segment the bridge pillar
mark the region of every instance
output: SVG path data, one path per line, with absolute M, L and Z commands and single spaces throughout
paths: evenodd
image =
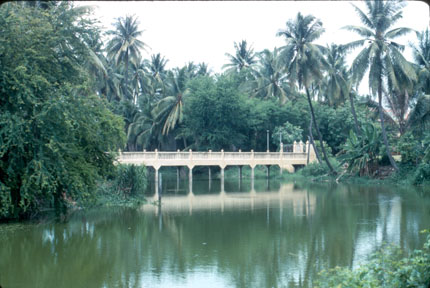
M 188 166 L 189 170 L 189 193 L 192 193 L 192 184 L 193 176 L 192 174 L 193 166 Z
M 250 165 L 251 169 L 251 190 L 254 190 L 254 173 L 255 165 Z M 252 149 L 251 151 L 253 152 Z
M 221 192 L 224 192 L 224 172 L 225 166 L 220 166 L 221 170 L 220 174 L 221 176 Z
M 177 177 L 176 181 L 177 179 L 176 184 L 176 188 L 177 192 L 179 190 L 180 176 L 180 168 L 178 165 L 176 168 L 177 175 L 175 176 L 177 176 L 176 179 Z
M 267 178 L 271 177 L 270 176 L 270 165 L 266 165 L 267 169 Z
M 241 190 L 242 178 L 242 167 L 244 167 L 240 165 L 238 166 L 239 170 L 239 191 Z
M 159 191 L 159 167 L 154 167 L 155 171 L 155 197 L 159 198 L 158 197 L 159 193 L 158 189 Z

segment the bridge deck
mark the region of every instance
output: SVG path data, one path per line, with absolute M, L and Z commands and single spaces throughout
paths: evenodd
M 217 166 L 224 168 L 227 166 L 242 166 L 247 165 L 253 168 L 257 165 L 277 165 L 285 169 L 292 168 L 293 165 L 307 165 L 308 161 L 308 153 L 304 151 L 304 145 L 301 145 L 302 149 L 296 149 L 292 152 L 230 152 L 211 152 L 194 152 L 190 150 L 189 152 L 160 152 L 156 151 L 152 152 L 124 152 L 119 154 L 118 162 L 125 164 L 135 164 L 139 165 L 143 164 L 158 169 L 164 166 L 187 166 L 191 169 L 196 166 Z M 309 150 L 309 164 L 317 159 L 316 158 L 313 149 Z

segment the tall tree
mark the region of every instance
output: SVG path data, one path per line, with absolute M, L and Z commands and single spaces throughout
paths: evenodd
M 249 81 L 251 92 L 254 96 L 261 98 L 277 98 L 282 104 L 289 99 L 293 99 L 295 95 L 293 88 L 292 90 L 287 81 L 287 74 L 285 73 L 283 61 L 279 56 L 279 49 L 275 48 L 272 52 L 266 49 L 258 54 L 259 61 L 255 69 L 255 78 L 253 81 Z
M 37 8 L 22 7 L 19 3 L 10 3 L 0 5 L 0 25 L 2 29 L 0 36 L 0 65 L 2 69 L 0 83 L 0 218 L 10 218 L 27 217 L 41 209 L 55 206 L 60 207 L 65 205 L 66 197 L 74 200 L 91 198 L 94 194 L 97 179 L 113 168 L 114 155 L 106 152 L 115 151 L 123 145 L 124 136 L 121 118 L 110 112 L 105 101 L 96 95 L 85 64 L 89 57 L 88 50 L 82 40 L 95 31 L 89 31 L 93 28 L 84 21 L 89 15 L 78 9 L 73 9 L 71 2 L 62 2 L 54 9 L 43 11 Z
M 404 79 L 416 80 L 416 74 L 411 64 L 403 57 L 402 53 L 404 46 L 394 41 L 397 38 L 411 32 L 411 29 L 403 27 L 399 28 L 393 28 L 393 26 L 398 20 L 402 18 L 402 10 L 404 3 L 398 0 L 390 1 L 369 1 L 365 1 L 366 13 L 356 6 L 352 4 L 364 26 L 345 26 L 344 28 L 359 34 L 363 39 L 351 42 L 344 47 L 349 48 L 364 47 L 353 61 L 352 66 L 352 70 L 354 82 L 358 84 L 362 79 L 367 71 L 369 71 L 369 84 L 372 95 L 378 95 L 379 114 L 381 125 L 384 144 L 386 148 L 386 152 L 392 166 L 398 171 L 398 167 L 391 154 L 391 150 L 388 142 L 383 113 L 383 107 L 382 103 L 384 94 L 391 92 L 401 92 L 401 84 Z
M 128 79 L 129 65 L 130 61 L 136 62 L 139 58 L 140 54 L 140 49 L 144 49 L 148 46 L 145 43 L 138 39 L 142 34 L 143 31 L 138 30 L 138 19 L 131 16 L 127 16 L 124 18 L 118 18 L 116 23 L 114 23 L 115 29 L 108 31 L 108 34 L 113 35 L 113 38 L 108 42 L 107 49 L 108 57 L 115 60 L 116 65 L 124 64 L 124 77 L 125 83 L 124 83 L 126 94 L 126 99 L 131 100 L 131 96 L 128 90 Z
M 418 34 L 418 44 L 412 46 L 414 59 L 417 66 L 419 82 L 419 88 L 426 94 L 430 94 L 430 34 L 428 29 Z
M 352 88 L 352 82 L 350 78 L 350 73 L 347 69 L 345 57 L 345 47 L 333 44 L 325 50 L 327 74 L 327 87 L 326 94 L 330 105 L 335 106 L 345 102 L 347 97 L 349 100 L 352 114 L 354 119 L 354 129 L 358 136 L 361 134 L 361 130 L 358 121 L 355 109 L 354 100 L 354 94 Z
M 291 82 L 297 81 L 299 88 L 304 87 L 309 105 L 314 128 L 316 130 L 325 161 L 332 174 L 337 174 L 329 161 L 328 157 L 316 119 L 309 89 L 312 84 L 319 81 L 322 78 L 323 64 L 324 59 L 322 53 L 323 47 L 317 45 L 312 42 L 319 38 L 324 31 L 322 26 L 322 22 L 311 15 L 304 16 L 299 12 L 294 20 L 289 20 L 286 24 L 286 29 L 278 31 L 277 35 L 285 37 L 286 45 L 282 47 L 282 54 Z
M 234 42 L 235 54 L 236 55 L 232 55 L 228 53 L 224 54 L 229 58 L 230 63 L 224 65 L 223 68 L 227 68 L 227 72 L 231 73 L 232 72 L 239 72 L 243 69 L 252 67 L 257 61 L 256 56 L 252 47 L 248 47 L 247 40 L 243 40 L 238 43 Z
M 187 87 L 186 89 L 186 84 L 189 79 L 189 70 L 190 64 L 181 68 L 177 68 L 172 71 L 169 71 L 168 76 L 168 87 L 166 93 L 167 96 L 164 97 L 158 101 L 156 106 L 154 107 L 157 121 L 163 124 L 162 134 L 165 135 L 169 134 L 169 132 L 175 128 L 176 124 L 182 122 L 183 114 L 183 110 L 184 96 L 189 93 Z

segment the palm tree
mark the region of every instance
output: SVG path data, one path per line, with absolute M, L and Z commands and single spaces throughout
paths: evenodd
M 364 26 L 350 26 L 343 27 L 358 34 L 364 38 L 345 45 L 346 48 L 364 47 L 352 63 L 352 70 L 354 82 L 358 84 L 363 78 L 365 73 L 369 70 L 369 86 L 373 95 L 377 94 L 378 98 L 379 113 L 384 143 L 389 160 L 394 169 L 399 170 L 391 154 L 384 122 L 382 101 L 384 92 L 388 89 L 391 91 L 401 92 L 401 82 L 406 79 L 416 80 L 416 74 L 411 64 L 405 59 L 401 53 L 405 47 L 393 40 L 410 32 L 410 28 L 391 28 L 397 21 L 402 18 L 402 13 L 401 9 L 405 6 L 400 0 L 388 1 L 371 1 L 367 0 L 365 3 L 367 9 L 367 13 L 363 12 L 357 6 L 353 5 L 360 18 Z
M 125 81 L 124 87 L 128 87 L 128 82 L 129 62 L 131 61 L 135 63 L 139 59 L 140 53 L 140 49 L 144 49 L 148 46 L 137 37 L 141 36 L 143 31 L 138 30 L 138 19 L 131 16 L 127 16 L 124 18 L 118 18 L 116 23 L 114 24 L 115 30 L 108 31 L 108 34 L 113 35 L 113 38 L 108 42 L 107 49 L 108 57 L 115 60 L 116 65 L 120 65 L 123 62 L 125 66 L 124 69 Z M 131 100 L 127 88 L 125 88 L 127 99 Z
M 332 174 L 336 173 L 329 161 L 326 151 L 323 144 L 322 137 L 315 116 L 310 93 L 309 88 L 312 84 L 322 78 L 323 62 L 324 60 L 321 52 L 324 48 L 311 42 L 320 37 L 324 30 L 322 26 L 322 22 L 311 15 L 304 16 L 299 12 L 295 19 L 287 21 L 285 30 L 281 30 L 276 34 L 279 36 L 285 36 L 286 44 L 282 49 L 282 56 L 285 62 L 285 67 L 289 75 L 291 82 L 297 82 L 299 88 L 304 87 L 311 113 L 311 120 L 316 130 L 325 161 Z
M 413 54 L 415 62 L 418 67 L 419 86 L 422 91 L 426 94 L 430 94 L 430 36 L 429 31 L 428 29 L 418 34 L 418 46 L 412 46 L 413 50 Z
M 266 49 L 258 54 L 259 60 L 255 73 L 255 81 L 249 81 L 250 88 L 252 95 L 261 98 L 278 98 L 282 105 L 288 99 L 293 99 L 294 93 L 287 82 L 287 75 L 285 72 L 282 60 L 279 56 L 279 49 L 275 48 L 272 52 Z
M 158 101 L 154 111 L 158 122 L 163 124 L 162 134 L 165 135 L 169 134 L 169 131 L 173 130 L 177 123 L 181 123 L 183 118 L 183 110 L 184 96 L 188 94 L 188 89 L 186 88 L 186 84 L 189 79 L 189 72 L 190 64 L 181 68 L 176 68 L 168 72 L 168 85 L 165 97 Z
M 247 40 L 243 40 L 238 43 L 234 42 L 235 54 L 236 55 L 232 55 L 228 53 L 224 54 L 229 58 L 230 63 L 223 65 L 223 68 L 228 68 L 227 72 L 229 73 L 234 72 L 238 72 L 245 68 L 249 68 L 253 66 L 256 62 L 256 56 L 254 52 L 252 47 L 247 47 Z
M 145 63 L 146 66 L 149 71 L 150 75 L 157 81 L 161 84 L 165 82 L 166 76 L 167 75 L 166 66 L 168 60 L 163 57 L 159 53 L 155 55 L 151 55 L 151 59 L 150 61 L 146 60 Z
M 208 64 L 204 62 L 202 62 L 197 65 L 197 70 L 196 75 L 199 76 L 210 76 L 211 72 L 211 69 L 209 69 Z
M 358 122 L 353 99 L 354 95 L 352 88 L 352 81 L 350 81 L 350 73 L 347 69 L 345 58 L 345 47 L 334 44 L 332 44 L 325 50 L 327 74 L 327 85 L 326 94 L 330 105 L 335 106 L 345 102 L 347 97 L 350 103 L 351 110 L 354 120 L 354 129 L 357 135 L 361 135 L 361 130 Z

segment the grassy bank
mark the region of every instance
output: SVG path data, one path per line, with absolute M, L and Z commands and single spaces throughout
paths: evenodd
M 337 175 L 333 175 L 329 173 L 329 170 L 325 164 L 312 163 L 296 172 L 297 173 L 283 173 L 282 179 L 294 180 L 298 179 L 316 182 L 332 182 L 358 184 L 378 184 L 404 186 L 430 187 L 430 167 L 422 165 L 417 166 L 401 164 L 399 162 L 399 171 L 395 172 L 390 166 L 381 166 L 378 172 L 380 172 L 373 177 L 367 176 L 361 176 L 349 173 L 343 169 L 337 168 Z

